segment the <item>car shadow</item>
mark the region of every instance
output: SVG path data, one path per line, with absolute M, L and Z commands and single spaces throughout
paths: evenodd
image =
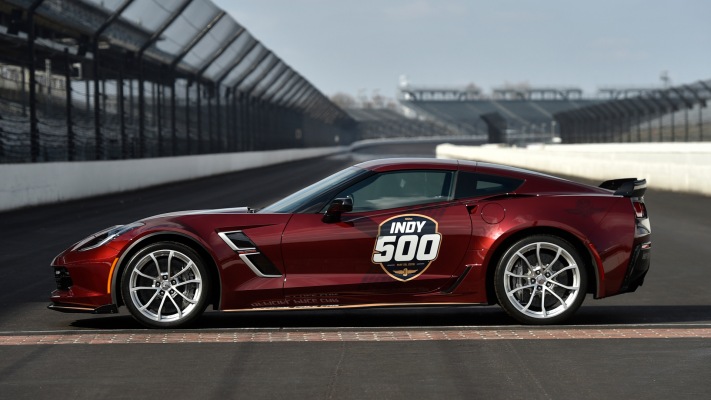
M 453 327 L 485 329 L 497 327 L 523 327 L 498 307 L 419 307 L 415 308 L 377 308 L 355 309 L 298 310 L 253 311 L 249 312 L 206 312 L 190 329 L 236 329 L 251 328 L 274 329 L 310 329 L 317 328 L 329 330 L 347 328 L 392 329 L 412 328 Z M 655 324 L 659 325 L 690 324 L 711 324 L 711 306 L 695 306 L 583 306 L 567 323 L 553 326 L 559 328 L 574 326 L 605 326 Z M 74 321 L 70 326 L 82 329 L 111 330 L 123 330 L 144 329 L 129 314 L 109 316 L 97 316 Z

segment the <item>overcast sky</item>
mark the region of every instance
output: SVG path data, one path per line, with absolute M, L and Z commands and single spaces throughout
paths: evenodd
M 376 90 L 389 97 L 395 97 L 400 75 L 405 75 L 411 84 L 417 86 L 453 86 L 474 83 L 488 91 L 505 83 L 527 82 L 533 86 L 578 86 L 591 95 L 601 86 L 642 86 L 661 85 L 660 74 L 667 70 L 673 85 L 711 78 L 711 0 L 590 0 L 585 2 L 568 0 L 494 0 L 484 1 L 460 0 L 212 0 L 220 7 L 226 10 L 258 39 L 327 95 L 339 92 L 358 95 L 359 91 L 371 95 Z

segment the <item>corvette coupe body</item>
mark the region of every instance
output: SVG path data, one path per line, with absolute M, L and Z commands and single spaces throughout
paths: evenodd
M 241 208 L 180 212 L 156 216 L 101 231 L 71 246 L 52 261 L 57 288 L 51 295 L 51 309 L 67 312 L 113 313 L 124 304 L 135 319 L 148 327 L 180 327 L 196 320 L 209 304 L 220 310 L 252 310 L 318 307 L 499 304 L 518 322 L 530 324 L 558 324 L 574 314 L 589 292 L 595 299 L 633 291 L 642 284 L 650 263 L 651 231 L 644 200 L 646 181 L 632 178 L 612 180 L 595 187 L 521 169 L 479 162 L 429 159 L 385 159 L 361 163 L 337 173 L 260 210 Z

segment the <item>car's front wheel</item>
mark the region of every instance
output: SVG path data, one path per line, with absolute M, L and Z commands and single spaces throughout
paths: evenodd
M 172 328 L 184 326 L 192 322 L 202 314 L 207 304 L 209 288 L 209 276 L 203 260 L 196 252 L 183 244 L 171 242 L 159 242 L 148 246 L 134 255 L 122 275 L 121 289 L 124 302 L 133 317 L 146 326 L 156 328 Z
M 571 244 L 559 237 L 547 235 L 534 235 L 519 241 L 510 246 L 498 263 L 495 273 L 495 291 L 500 305 L 513 317 L 520 322 L 528 324 L 552 324 L 562 322 L 573 314 L 581 305 L 586 294 L 587 280 L 584 263 L 576 250 Z

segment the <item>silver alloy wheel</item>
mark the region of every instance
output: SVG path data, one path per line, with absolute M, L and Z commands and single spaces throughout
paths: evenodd
M 558 315 L 564 312 L 573 305 L 578 297 L 583 295 L 580 290 L 581 282 L 581 268 L 570 253 L 562 247 L 556 244 L 548 242 L 533 242 L 521 248 L 509 259 L 504 268 L 503 288 L 509 301 L 519 312 L 528 317 L 538 319 L 547 319 Z
M 146 254 L 137 262 L 130 275 L 128 288 L 131 300 L 137 311 L 146 318 L 160 323 L 184 320 L 189 315 L 195 311 L 204 289 L 202 276 L 196 263 L 183 253 L 177 250 L 161 249 Z

